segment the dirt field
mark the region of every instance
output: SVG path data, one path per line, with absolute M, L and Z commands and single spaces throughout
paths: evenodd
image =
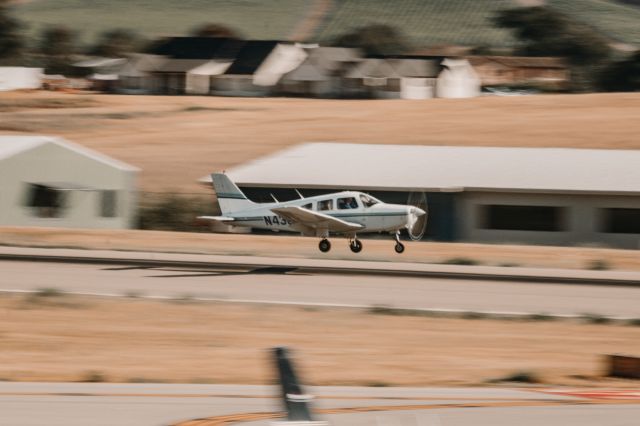
M 424 101 L 384 100 L 327 100 L 272 98 L 253 99 L 185 96 L 165 97 L 34 92 L 0 94 L 0 133 L 59 135 L 142 168 L 140 180 L 143 191 L 209 192 L 210 190 L 196 183 L 197 179 L 215 170 L 222 170 L 301 142 L 318 141 L 400 144 L 443 145 L 576 147 L 589 148 L 640 149 L 640 94 L 548 95 L 512 97 L 488 97 L 460 100 L 437 99 Z
M 357 255 L 350 252 L 345 239 L 334 238 L 334 247 L 330 253 L 320 253 L 317 248 L 317 239 L 279 235 L 245 235 L 126 230 L 88 230 L 41 228 L 22 228 L 0 227 L 0 245 L 36 247 L 49 247 L 164 252 L 197 253 L 228 255 L 357 260 L 430 263 L 441 263 L 464 258 L 483 265 L 578 269 L 591 269 L 597 262 L 603 268 L 640 271 L 640 257 L 635 250 L 606 249 L 602 248 L 499 245 L 460 243 L 405 242 L 407 249 L 401 256 L 393 252 L 391 238 L 364 240 L 365 250 Z
M 272 373 L 265 349 L 278 345 L 290 345 L 303 355 L 302 373 L 309 383 L 332 385 L 458 385 L 479 384 L 520 371 L 532 371 L 546 384 L 614 386 L 631 387 L 635 382 L 603 378 L 602 353 L 640 353 L 640 327 L 619 325 L 591 325 L 568 322 L 537 322 L 449 319 L 375 315 L 366 311 L 329 309 L 317 310 L 288 307 L 231 305 L 182 301 L 154 302 L 137 299 L 111 300 L 70 296 L 49 296 L 1 295 L 0 300 L 0 379 L 25 381 L 154 381 L 220 383 L 269 383 Z

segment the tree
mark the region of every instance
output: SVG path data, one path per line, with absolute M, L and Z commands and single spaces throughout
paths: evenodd
M 565 56 L 572 65 L 581 66 L 604 62 L 610 56 L 611 51 L 606 39 L 587 26 L 578 23 L 571 20 L 566 16 L 550 8 L 542 6 L 509 9 L 499 12 L 494 21 L 497 26 L 513 30 L 516 36 L 522 43 L 517 53 L 527 56 Z
M 410 47 L 405 37 L 397 30 L 389 25 L 381 24 L 371 24 L 342 35 L 335 39 L 332 44 L 335 46 L 359 48 L 369 55 L 384 55 L 401 54 L 407 51 Z
M 240 39 L 242 37 L 239 32 L 231 28 L 221 24 L 211 23 L 206 23 L 195 28 L 191 32 L 191 36 L 202 37 L 208 37 L 229 38 Z
M 24 46 L 23 38 L 21 32 L 22 26 L 19 21 L 18 21 L 11 16 L 9 4 L 9 0 L 0 0 L 0 60 L 14 59 L 20 55 Z
M 95 45 L 91 48 L 89 53 L 96 56 L 115 58 L 126 56 L 126 54 L 138 51 L 141 47 L 143 42 L 141 38 L 134 32 L 126 29 L 114 29 L 103 32 L 100 36 Z
M 618 92 L 629 91 L 640 91 L 640 50 L 626 59 L 613 63 L 605 69 L 600 79 L 600 86 L 601 90 Z
M 37 51 L 42 57 L 46 73 L 60 73 L 65 74 L 71 71 L 72 56 L 76 51 L 75 43 L 76 37 L 75 33 L 71 30 L 63 26 L 52 26 L 44 29 L 41 34 Z

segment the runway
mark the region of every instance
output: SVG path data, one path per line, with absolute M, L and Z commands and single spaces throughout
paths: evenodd
M 504 313 L 521 313 L 565 315 L 598 314 L 612 317 L 629 318 L 640 318 L 640 287 L 608 285 L 572 285 L 553 283 L 530 283 L 499 280 L 423 278 L 408 276 L 392 276 L 325 274 L 305 273 L 275 267 L 257 270 L 237 269 L 158 267 L 141 267 L 126 265 L 108 265 L 11 261 L 1 261 L 0 291 L 36 291 L 43 288 L 55 288 L 66 292 L 97 295 L 173 298 L 199 298 L 213 300 L 335 306 L 367 307 L 381 305 L 403 308 Z
M 632 425 L 640 415 L 640 400 L 597 400 L 537 391 L 485 388 L 377 388 L 355 387 L 309 387 L 309 392 L 317 396 L 313 406 L 321 412 L 320 416 L 336 426 L 395 425 L 418 426 L 511 426 L 515 424 L 526 426 L 619 426 Z M 191 419 L 213 419 L 222 415 L 235 415 L 250 419 L 258 413 L 273 413 L 281 410 L 276 388 L 268 386 L 72 383 L 0 383 L 0 417 L 2 424 L 17 426 L 157 426 L 175 425 Z M 242 423 L 246 425 L 268 425 L 267 419 Z

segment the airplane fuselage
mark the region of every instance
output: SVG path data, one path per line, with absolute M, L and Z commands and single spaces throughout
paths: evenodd
M 299 199 L 286 202 L 257 204 L 257 208 L 236 213 L 226 213 L 225 216 L 234 218 L 233 225 L 274 231 L 295 232 L 303 232 L 299 226 L 286 218 L 278 215 L 271 211 L 271 208 L 294 206 L 306 208 L 312 211 L 321 213 L 350 222 L 359 224 L 364 227 L 357 233 L 384 232 L 391 232 L 406 226 L 412 206 L 390 204 L 377 202 L 366 207 L 362 197 L 371 198 L 364 193 L 353 191 L 345 191 L 326 195 Z M 344 201 L 349 200 L 349 205 Z

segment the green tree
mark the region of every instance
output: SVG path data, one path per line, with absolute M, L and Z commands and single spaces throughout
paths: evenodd
M 242 37 L 240 33 L 234 29 L 221 24 L 211 23 L 206 23 L 194 28 L 191 32 L 190 35 L 198 37 L 209 37 L 230 38 L 241 39 Z
M 125 29 L 114 29 L 103 32 L 99 37 L 95 45 L 91 48 L 89 53 L 93 55 L 112 58 L 117 58 L 125 56 L 130 53 L 139 51 L 142 47 L 143 41 L 135 32 Z
M 0 61 L 9 62 L 17 60 L 22 52 L 24 47 L 24 41 L 21 32 L 22 26 L 19 21 L 12 17 L 8 0 L 0 0 Z
M 619 92 L 630 91 L 640 91 L 640 50 L 626 59 L 613 63 L 604 70 L 600 79 L 600 89 L 607 91 Z
M 402 33 L 389 25 L 381 24 L 371 24 L 357 29 L 351 32 L 343 34 L 335 39 L 332 44 L 335 46 L 359 48 L 369 55 L 385 55 L 400 54 L 404 53 L 410 49 L 410 45 Z
M 510 9 L 499 12 L 494 21 L 497 26 L 513 30 L 516 37 L 522 42 L 517 53 L 528 56 L 561 56 L 567 58 L 571 64 L 580 66 L 604 62 L 611 55 L 611 50 L 606 39 L 587 26 L 573 21 L 566 16 L 548 7 L 538 6 Z
M 76 36 L 73 31 L 63 26 L 52 26 L 44 29 L 41 34 L 38 45 L 37 52 L 41 57 L 46 73 L 59 73 L 66 74 L 71 72 L 71 63 L 73 60 L 73 54 L 77 52 L 75 44 Z

